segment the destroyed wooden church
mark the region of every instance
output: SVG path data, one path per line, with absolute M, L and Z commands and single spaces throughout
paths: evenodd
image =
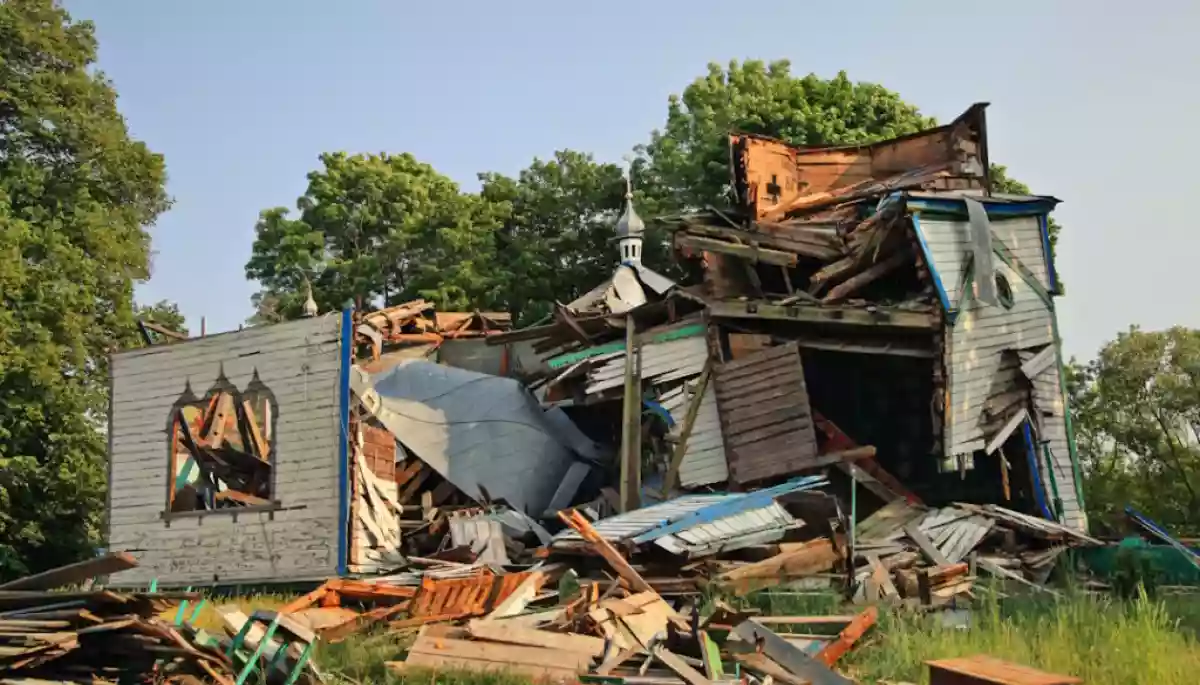
M 517 331 L 502 313 L 442 313 L 419 301 L 370 313 L 344 312 L 118 353 L 112 358 L 108 546 L 140 560 L 122 581 L 189 585 L 313 580 L 401 568 L 404 560 L 478 541 L 477 558 L 502 565 L 523 553 L 518 537 L 548 546 L 557 511 L 575 505 L 597 518 L 695 493 L 752 491 L 823 471 L 844 513 L 860 521 L 889 502 L 996 505 L 1085 531 L 1077 461 L 1065 396 L 1054 299 L 1060 293 L 1046 220 L 1058 199 L 990 193 L 985 105 L 976 105 L 947 126 L 872 145 L 805 149 L 750 135 L 730 135 L 734 207 L 667 219 L 677 264 L 642 265 L 646 228 L 629 199 L 617 227 L 618 265 L 610 279 L 556 308 L 552 321 Z M 501 515 L 474 516 L 494 504 L 508 505 Z M 726 544 L 715 532 L 706 550 Z

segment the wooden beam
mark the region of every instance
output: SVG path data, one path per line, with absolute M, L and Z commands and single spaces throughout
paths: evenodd
M 599 555 L 603 557 L 620 577 L 627 582 L 633 592 L 654 592 L 649 584 L 608 541 L 601 537 L 584 517 L 573 509 L 558 512 L 559 518 L 566 524 L 575 530 Z
M 829 306 L 817 306 L 806 304 L 779 305 L 761 301 L 712 301 L 707 304 L 710 316 L 717 318 L 735 318 L 792 321 L 819 324 L 835 324 L 921 330 L 934 330 L 938 329 L 937 318 L 933 313 L 877 307 L 871 308 L 833 305 Z
M 100 557 L 56 568 L 37 574 L 23 577 L 0 585 L 0 591 L 23 591 L 48 590 L 79 583 L 98 576 L 104 576 L 136 567 L 138 562 L 130 555 L 122 552 L 116 552 Z
M 678 234 L 676 238 L 676 245 L 680 248 L 701 252 L 705 251 L 731 255 L 747 261 L 783 266 L 795 266 L 798 260 L 795 254 L 758 246 L 733 243 L 714 239 L 682 234 Z

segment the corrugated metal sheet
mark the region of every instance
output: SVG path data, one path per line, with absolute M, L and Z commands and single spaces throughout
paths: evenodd
M 655 543 L 673 553 L 693 557 L 706 555 L 779 540 L 789 530 L 803 525 L 794 518 L 776 501 L 766 506 L 728 516 L 709 523 L 702 523 L 675 534 L 671 534 L 658 538 Z
M 685 487 L 694 487 L 728 481 L 729 476 L 724 443 L 717 406 L 715 386 L 711 379 L 706 387 L 687 443 L 687 447 L 679 472 L 680 483 Z M 672 390 L 660 399 L 661 403 L 670 413 L 676 422 L 670 432 L 677 438 L 683 429 L 683 422 L 694 394 L 694 388 L 686 393 L 683 386 Z M 689 380 L 688 385 L 693 386 L 698 378 Z
M 713 375 L 731 479 L 741 484 L 794 473 L 814 464 L 818 450 L 798 347 L 795 343 L 766 349 L 717 366 Z
M 593 524 L 593 528 L 603 539 L 613 542 L 629 539 L 662 525 L 678 520 L 687 515 L 703 509 L 708 506 L 740 497 L 742 495 L 720 494 L 698 494 L 683 496 L 663 503 L 603 519 Z M 571 529 L 567 529 L 555 536 L 555 543 L 572 541 L 577 542 L 582 540 L 578 533 Z
M 599 535 L 611 542 L 635 542 L 640 544 L 670 537 L 682 548 L 694 544 L 699 548 L 720 543 L 723 539 L 728 545 L 736 537 L 761 534 L 768 530 L 795 525 L 795 521 L 774 499 L 790 493 L 820 488 L 829 482 L 822 476 L 807 476 L 765 489 L 741 494 L 688 495 L 666 502 L 602 520 L 592 525 Z M 578 542 L 582 539 L 575 531 L 567 529 L 555 536 L 555 544 Z M 686 538 L 694 532 L 694 543 Z

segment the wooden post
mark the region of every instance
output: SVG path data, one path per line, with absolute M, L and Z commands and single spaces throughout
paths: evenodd
M 631 511 L 638 508 L 640 500 L 640 393 L 635 372 L 637 362 L 635 358 L 636 348 L 636 338 L 635 325 L 632 315 L 626 315 L 626 335 L 621 450 L 620 506 L 622 512 Z

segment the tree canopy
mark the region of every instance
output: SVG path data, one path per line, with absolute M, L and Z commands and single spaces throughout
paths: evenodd
M 92 24 L 74 21 L 51 0 L 10 0 L 0 4 L 0 398 L 0 541 L 0 576 L 41 568 L 87 553 L 96 542 L 103 508 L 104 440 L 100 425 L 106 409 L 107 353 L 134 340 L 133 284 L 149 276 L 149 226 L 168 205 L 163 159 L 129 136 L 111 85 L 101 72 L 92 70 L 97 48 Z
M 1180 533 L 1200 534 L 1200 331 L 1178 327 L 1151 333 L 1134 327 L 1105 346 L 1094 361 L 1071 368 L 1070 400 L 1075 419 L 1076 438 L 1084 477 L 1089 520 L 1101 530 L 1122 530 L 1123 509 L 1127 504 Z
M 297 200 L 298 217 L 291 217 L 285 207 L 272 208 L 261 212 L 246 275 L 264 286 L 255 296 L 256 321 L 266 322 L 298 317 L 310 283 L 320 310 L 331 310 L 353 301 L 357 306 L 391 304 L 423 296 L 444 309 L 462 309 L 494 297 L 495 281 L 487 275 L 495 250 L 492 232 L 497 223 L 497 208 L 473 195 L 462 193 L 454 182 L 408 154 L 349 155 L 341 152 L 321 155 L 322 169 L 310 173 L 306 193 Z

